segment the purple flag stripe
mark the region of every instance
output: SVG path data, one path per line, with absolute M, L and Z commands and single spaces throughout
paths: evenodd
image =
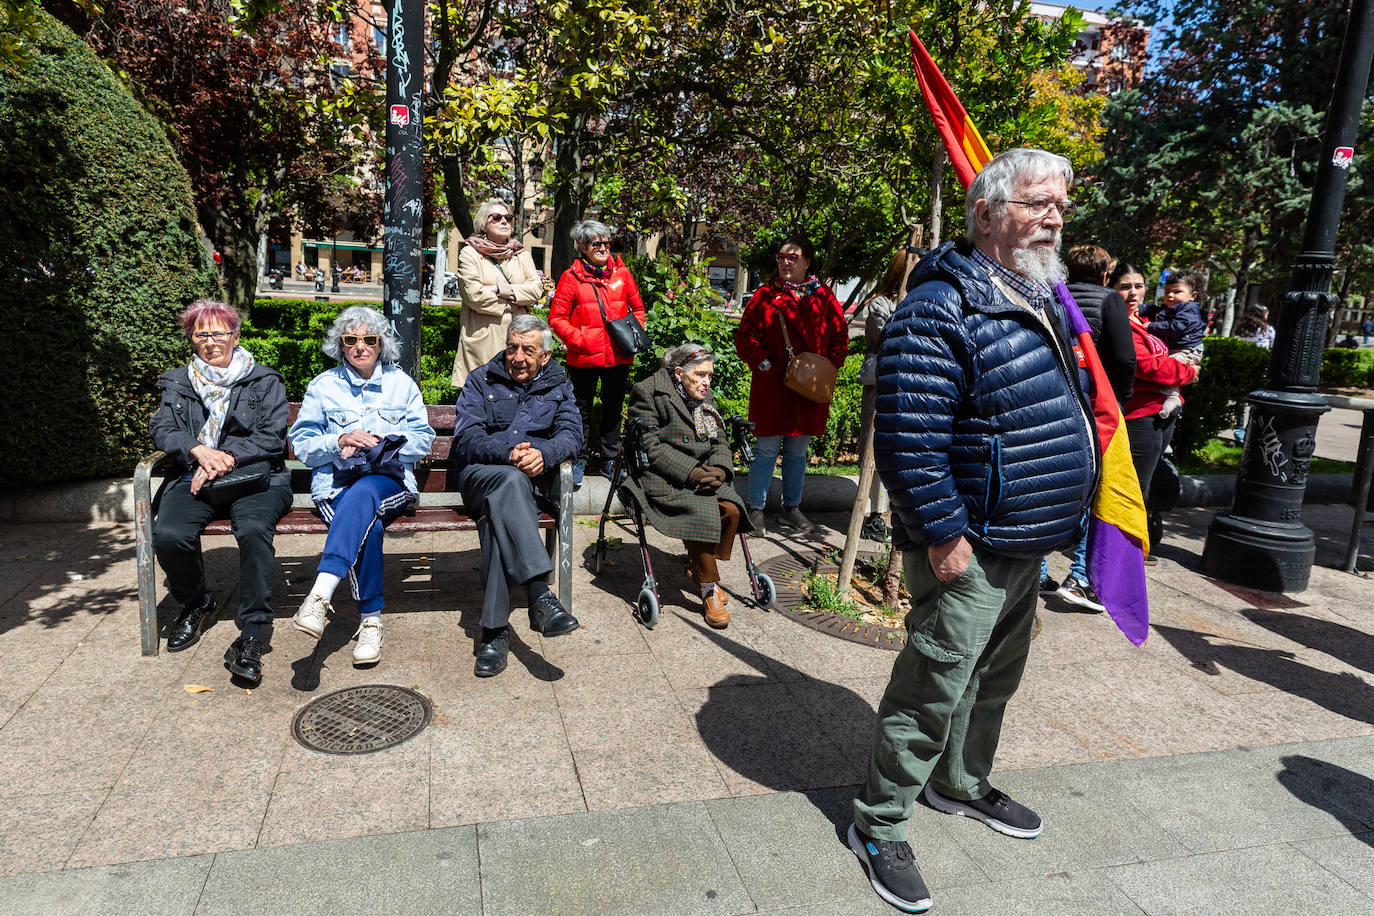
M 1143 645 L 1148 635 L 1148 605 L 1140 545 L 1128 537 L 1117 527 L 1094 516 L 1089 521 L 1088 559 L 1087 570 L 1090 583 L 1116 624 L 1135 646 Z
M 1076 338 L 1082 334 L 1091 334 L 1091 329 L 1064 282 L 1060 281 L 1054 284 L 1054 291 L 1057 295 L 1060 303 L 1064 305 L 1068 317 L 1072 335 Z

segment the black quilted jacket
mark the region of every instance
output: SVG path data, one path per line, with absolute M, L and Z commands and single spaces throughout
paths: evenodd
M 1056 303 L 1050 314 L 1057 334 L 1026 309 L 1010 301 L 968 257 L 968 242 L 947 243 L 923 259 L 914 270 L 911 290 L 886 327 L 877 366 L 876 462 L 894 508 L 896 545 L 906 549 L 943 543 L 962 534 L 1001 556 L 1039 557 L 1080 537 L 1095 484 L 1098 448 L 1061 311 Z

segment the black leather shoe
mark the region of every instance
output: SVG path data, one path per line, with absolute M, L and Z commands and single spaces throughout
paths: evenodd
M 166 646 L 167 652 L 178 652 L 190 647 L 197 643 L 203 634 L 217 618 L 217 606 L 212 596 L 206 595 L 204 601 L 197 607 L 186 607 L 169 628 Z
M 225 653 L 225 661 L 231 673 L 257 686 L 262 681 L 262 656 L 268 649 L 268 643 L 260 638 L 250 637 L 238 637 Z
M 567 634 L 578 628 L 580 624 L 576 618 L 571 615 L 550 591 L 537 598 L 529 609 L 530 626 L 534 631 L 550 637 Z
M 504 671 L 507 666 L 507 661 L 509 649 L 509 637 L 507 631 L 503 630 L 498 634 L 480 642 L 477 648 L 474 672 L 477 677 L 492 677 Z

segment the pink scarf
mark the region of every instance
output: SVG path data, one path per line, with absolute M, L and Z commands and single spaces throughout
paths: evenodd
M 512 239 L 503 244 L 497 244 L 492 242 L 483 235 L 474 235 L 467 238 L 466 242 L 481 254 L 499 263 L 518 255 L 525 247 L 519 242 Z

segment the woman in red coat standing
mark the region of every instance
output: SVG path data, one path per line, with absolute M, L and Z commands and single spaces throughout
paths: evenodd
M 779 523 L 808 533 L 816 527 L 800 513 L 809 441 L 826 430 L 830 405 L 816 403 L 790 390 L 783 382 L 789 357 L 782 330 L 785 322 L 793 353 L 817 352 L 839 368 L 847 355 L 848 334 L 841 307 L 831 290 L 811 273 L 815 252 L 808 239 L 796 235 L 784 241 L 775 255 L 778 275 L 754 293 L 744 311 L 736 336 L 736 352 L 751 369 L 750 415 L 758 439 L 750 472 L 746 499 L 751 525 L 761 533 L 764 528 L 764 508 L 778 454 L 782 452 L 782 512 Z
M 559 279 L 550 308 L 548 323 L 565 345 L 567 370 L 582 419 L 586 441 L 590 443 L 592 405 L 600 382 L 600 442 L 605 474 L 609 475 L 620 447 L 623 406 L 634 355 L 618 349 L 604 322 L 623 317 L 631 311 L 643 326 L 646 312 L 637 286 L 627 267 L 610 252 L 611 229 L 596 220 L 583 220 L 573 227 L 570 237 L 581 253 Z M 580 485 L 586 463 L 585 453 L 574 462 L 574 480 Z

